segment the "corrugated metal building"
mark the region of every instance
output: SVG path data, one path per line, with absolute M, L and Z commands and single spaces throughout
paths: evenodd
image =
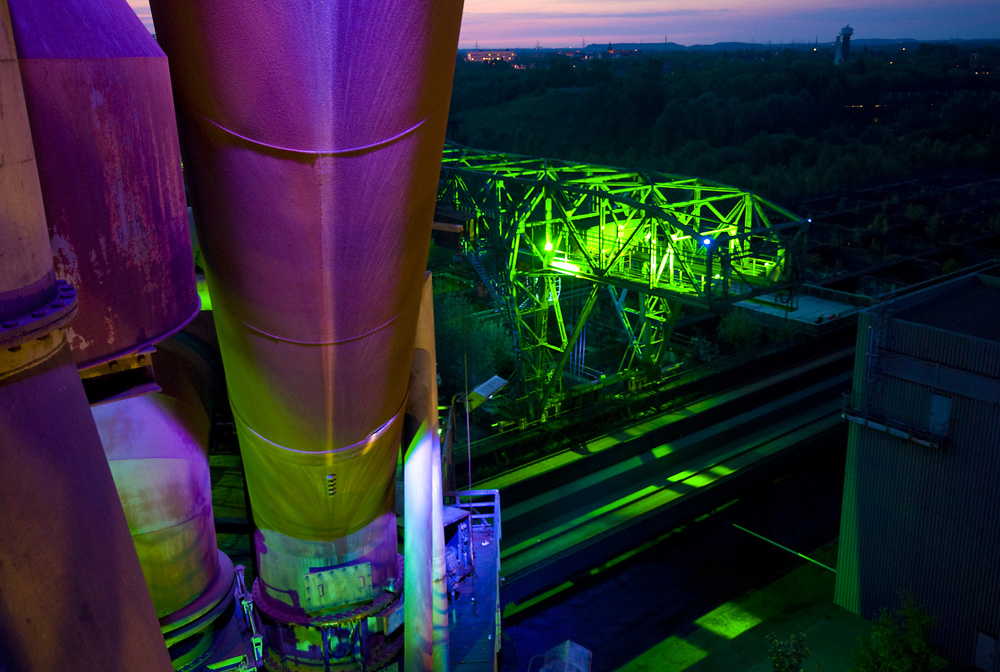
M 835 603 L 870 620 L 882 609 L 898 607 L 902 591 L 909 591 L 936 619 L 931 641 L 949 661 L 959 666 L 1000 672 L 997 638 L 1000 634 L 1000 279 L 974 274 L 873 307 L 860 316 L 853 394 L 844 407 L 850 425 Z

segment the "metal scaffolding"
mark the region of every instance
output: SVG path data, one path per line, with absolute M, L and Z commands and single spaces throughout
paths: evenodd
M 733 303 L 767 293 L 792 290 L 804 257 L 807 220 L 750 192 L 701 179 L 570 162 L 485 152 L 447 145 L 444 154 L 438 207 L 471 216 L 465 252 L 498 307 L 509 317 L 524 391 L 533 417 L 543 417 L 565 387 L 600 380 L 602 373 L 628 377 L 630 373 L 659 371 L 680 309 L 723 309 Z M 585 345 L 588 318 L 599 305 L 615 314 L 620 330 L 615 337 L 624 347 L 616 371 L 589 369 L 585 354 L 596 349 Z

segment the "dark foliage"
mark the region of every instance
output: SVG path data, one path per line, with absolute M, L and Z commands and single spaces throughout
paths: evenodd
M 440 387 L 439 395 L 443 399 L 465 392 L 466 386 L 470 390 L 497 374 L 508 379 L 514 366 L 512 341 L 501 316 L 481 308 L 458 293 L 435 293 L 434 300 L 436 353 Z
M 699 176 L 749 189 L 779 200 L 837 191 L 868 183 L 957 168 L 1000 169 L 1000 50 L 986 45 L 973 52 L 953 45 L 922 44 L 899 51 L 862 51 L 845 64 L 835 67 L 830 50 L 765 52 L 664 53 L 618 60 L 572 60 L 564 55 L 525 62 L 526 68 L 459 62 L 451 106 L 451 140 L 477 148 Z
M 855 654 L 855 664 L 851 672 L 938 672 L 946 667 L 947 663 L 937 654 L 928 641 L 928 630 L 934 625 L 934 620 L 925 609 L 917 604 L 913 595 L 903 595 L 901 606 L 892 612 L 883 609 L 873 626 L 869 637 L 863 640 Z

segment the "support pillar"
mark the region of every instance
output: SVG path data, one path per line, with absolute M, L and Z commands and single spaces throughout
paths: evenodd
M 404 465 L 405 611 L 405 672 L 445 672 L 448 668 L 448 603 L 443 522 L 443 503 L 440 442 L 438 432 L 436 356 L 434 338 L 433 296 L 431 275 L 427 272 L 423 285 L 414 348 L 407 407 L 405 435 L 411 438 Z
M 0 142 L 5 158 L 0 163 L 0 512 L 0 666 L 7 672 L 61 672 L 72 669 L 112 672 L 166 672 L 173 669 L 79 375 L 67 345 L 65 327 L 77 312 L 77 295 L 71 286 L 55 279 L 29 125 L 6 0 L 0 0 Z

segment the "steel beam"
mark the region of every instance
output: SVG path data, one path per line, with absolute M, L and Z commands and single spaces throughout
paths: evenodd
M 549 334 L 549 310 L 560 325 L 571 315 L 564 298 L 550 301 L 553 278 L 564 275 L 616 289 L 620 298 L 633 293 L 642 297 L 632 318 L 621 301 L 614 302 L 629 343 L 622 367 L 635 360 L 648 367 L 658 362 L 682 304 L 702 311 L 791 286 L 797 278 L 796 264 L 801 262 L 807 221 L 745 190 L 700 179 L 450 147 L 445 151 L 439 202 L 477 218 L 477 231 L 470 250 L 479 260 L 492 256 L 494 264 L 482 264 L 509 315 L 526 395 L 547 398 L 553 390 L 554 371 L 561 367 L 553 352 L 566 352 L 567 339 Z

